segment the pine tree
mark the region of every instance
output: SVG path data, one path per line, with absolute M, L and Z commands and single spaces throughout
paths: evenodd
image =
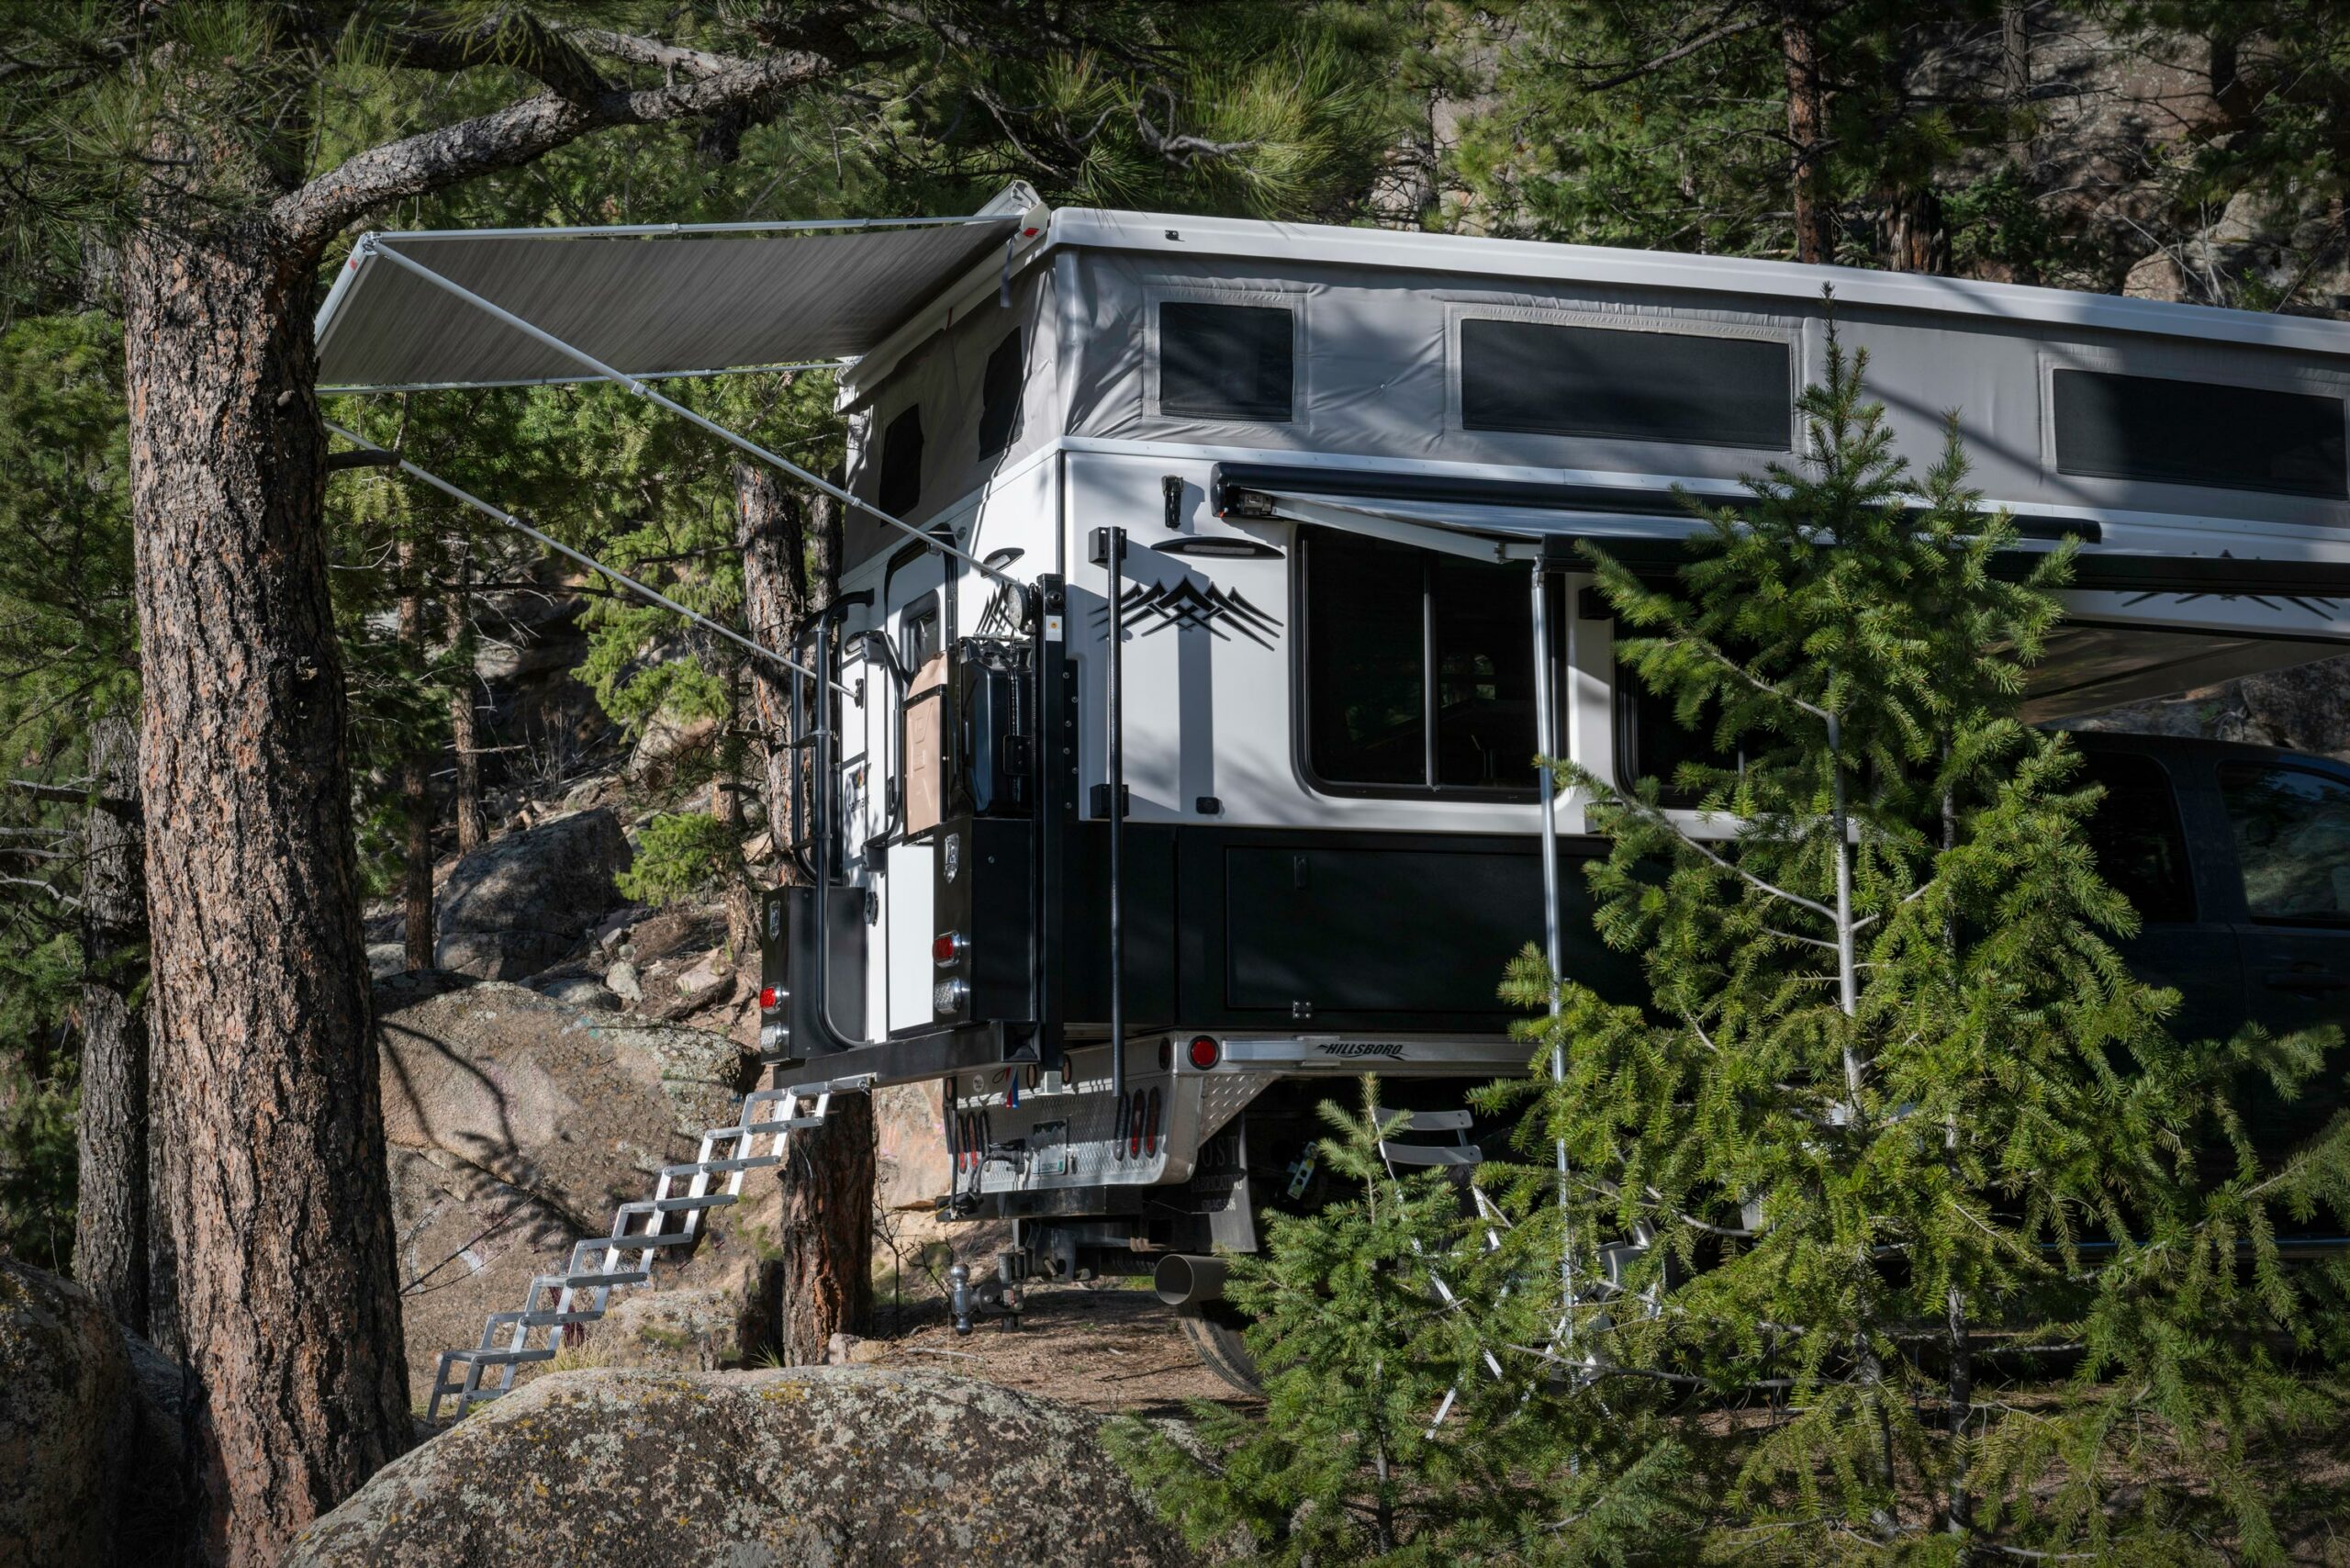
M 1379 1108 L 1377 1080 L 1365 1078 L 1359 1114 L 1325 1102 L 1320 1111 L 1334 1134 L 1317 1146 L 1329 1171 L 1356 1191 L 1309 1215 L 1270 1215 L 1263 1252 L 1232 1259 L 1227 1297 L 1253 1320 L 1246 1334 L 1267 1394 L 1261 1416 L 1203 1401 L 1192 1406 L 1194 1440 L 1181 1442 L 1128 1419 L 1111 1428 L 1112 1447 L 1195 1546 L 1248 1544 L 1252 1562 L 1319 1568 L 1343 1563 L 1422 1564 L 1645 1561 L 1666 1554 L 1683 1514 L 1674 1491 L 1686 1456 L 1670 1440 L 1632 1452 L 1589 1430 L 1572 1434 L 1621 1462 L 1583 1477 L 1570 1473 L 1561 1426 L 1522 1398 L 1522 1388 L 1494 1382 L 1473 1318 L 1455 1308 L 1443 1276 L 1463 1264 L 1483 1222 L 1463 1221 L 1461 1193 L 1438 1172 L 1392 1173 L 1379 1146 L 1406 1118 Z
M 1913 474 L 1831 330 L 1824 381 L 1801 398 L 1806 460 L 1762 475 L 1750 504 L 1707 511 L 1675 588 L 1658 588 L 1593 550 L 1629 668 L 1716 743 L 1722 764 L 1684 764 L 1672 782 L 1695 812 L 1668 811 L 1661 779 L 1617 792 L 1581 767 L 1559 766 L 1612 845 L 1592 873 L 1603 937 L 1642 958 L 1651 997 L 1630 1008 L 1564 983 L 1561 1018 L 1528 1024 L 1538 1076 L 1494 1091 L 1494 1103 L 1530 1098 L 1514 1198 L 1526 1215 L 1483 1274 L 1487 1339 L 1539 1351 L 1563 1427 L 1711 1424 L 1706 1464 L 1718 1548 L 1743 1555 L 1974 1560 L 1987 1549 L 2203 1558 L 2216 1531 L 2251 1560 L 2274 1559 L 2277 1540 L 2248 1464 L 2255 1445 L 2334 1407 L 2294 1357 L 2340 1338 L 2339 1283 L 2280 1259 L 2275 1232 L 2350 1215 L 2350 1120 L 2268 1168 L 2234 1106 L 2247 1073 L 2288 1092 L 2320 1070 L 2325 1038 L 2180 1042 L 2165 1026 L 2177 997 L 2131 976 L 2111 946 L 2136 917 L 2099 876 L 2083 826 L 2095 801 L 2065 737 L 2028 730 L 2016 715 L 2072 552 L 2021 556 L 2011 521 L 1982 510 L 1954 429 L 1937 464 Z M 1552 980 L 1529 948 L 1506 990 L 1528 1008 L 1547 1004 Z M 1572 1173 L 1564 1207 L 1548 1159 L 1563 1139 Z M 1577 1286 L 1561 1332 L 1561 1238 Z

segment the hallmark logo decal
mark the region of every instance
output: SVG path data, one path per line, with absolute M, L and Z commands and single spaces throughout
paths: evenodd
M 1261 646 L 1270 647 L 1281 628 L 1281 621 L 1254 606 L 1240 593 L 1212 585 L 1203 591 L 1195 580 L 1186 577 L 1167 585 L 1140 588 L 1125 600 L 1122 626 L 1130 631 L 1140 625 L 1146 637 L 1173 627 L 1198 627 L 1222 639 L 1232 630 Z M 1108 608 L 1102 604 L 1093 611 L 1096 625 L 1106 623 Z
M 1400 1045 L 1383 1042 L 1342 1040 L 1320 1043 L 1316 1048 L 1319 1053 L 1328 1056 L 1349 1058 L 1381 1058 L 1396 1060 L 1403 1060 L 1403 1049 Z

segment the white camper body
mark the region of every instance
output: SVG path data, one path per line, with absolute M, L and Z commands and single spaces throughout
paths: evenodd
M 2081 541 L 2074 589 L 2030 708 L 2046 720 L 2350 650 L 2350 326 L 1942 278 L 1459 237 L 1041 207 L 1023 196 L 951 230 L 375 238 L 320 316 L 327 382 L 353 387 L 504 384 L 602 375 L 625 382 L 837 354 L 851 438 L 843 596 L 794 656 L 814 667 L 797 707 L 818 784 L 789 830 L 813 884 L 769 895 L 771 1045 L 808 1092 L 942 1079 L 958 1211 L 1018 1216 L 1030 1261 L 1053 1271 L 1252 1241 L 1250 1170 L 1268 1168 L 1243 1115 L 1280 1087 L 1375 1070 L 1404 1105 L 1460 1102 L 1460 1084 L 1526 1069 L 1493 991 L 1507 958 L 1553 919 L 1589 931 L 1578 859 L 1599 854 L 1577 799 L 1538 794 L 1537 741 L 1616 782 L 1639 769 L 1645 742 L 1576 542 L 1660 563 L 1695 526 L 1682 496 L 1732 502 L 1767 465 L 1799 462 L 1796 395 L 1821 375 L 1831 319 L 1914 464 L 1932 463 L 1954 418 L 1987 506 L 2017 514 L 2030 551 Z M 507 324 L 433 320 L 431 283 L 452 284 Z M 1595 980 L 1614 962 L 1585 938 L 1567 967 Z

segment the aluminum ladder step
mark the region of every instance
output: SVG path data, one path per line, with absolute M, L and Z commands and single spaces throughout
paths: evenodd
M 652 1200 L 654 1209 L 659 1213 L 690 1212 L 731 1205 L 740 1202 L 736 1195 L 729 1193 L 711 1193 L 697 1196 L 681 1196 Z
M 647 1282 L 651 1276 L 647 1271 L 623 1271 L 610 1273 L 580 1273 L 565 1276 L 563 1282 L 564 1287 L 575 1290 L 609 1286 L 642 1283 Z
M 720 1174 L 741 1170 L 772 1168 L 781 1163 L 782 1156 L 767 1155 L 717 1159 L 663 1167 L 657 1174 L 671 1178 L 688 1178 L 697 1174 Z

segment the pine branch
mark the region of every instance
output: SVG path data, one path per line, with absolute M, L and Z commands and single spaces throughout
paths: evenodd
M 617 127 L 666 123 L 730 110 L 759 111 L 791 91 L 824 79 L 839 68 L 834 61 L 815 53 L 786 50 L 692 80 L 646 91 L 606 89 L 581 100 L 553 92 L 360 152 L 274 203 L 274 215 L 294 243 L 313 255 L 340 231 L 374 207 L 526 162 L 592 132 Z

